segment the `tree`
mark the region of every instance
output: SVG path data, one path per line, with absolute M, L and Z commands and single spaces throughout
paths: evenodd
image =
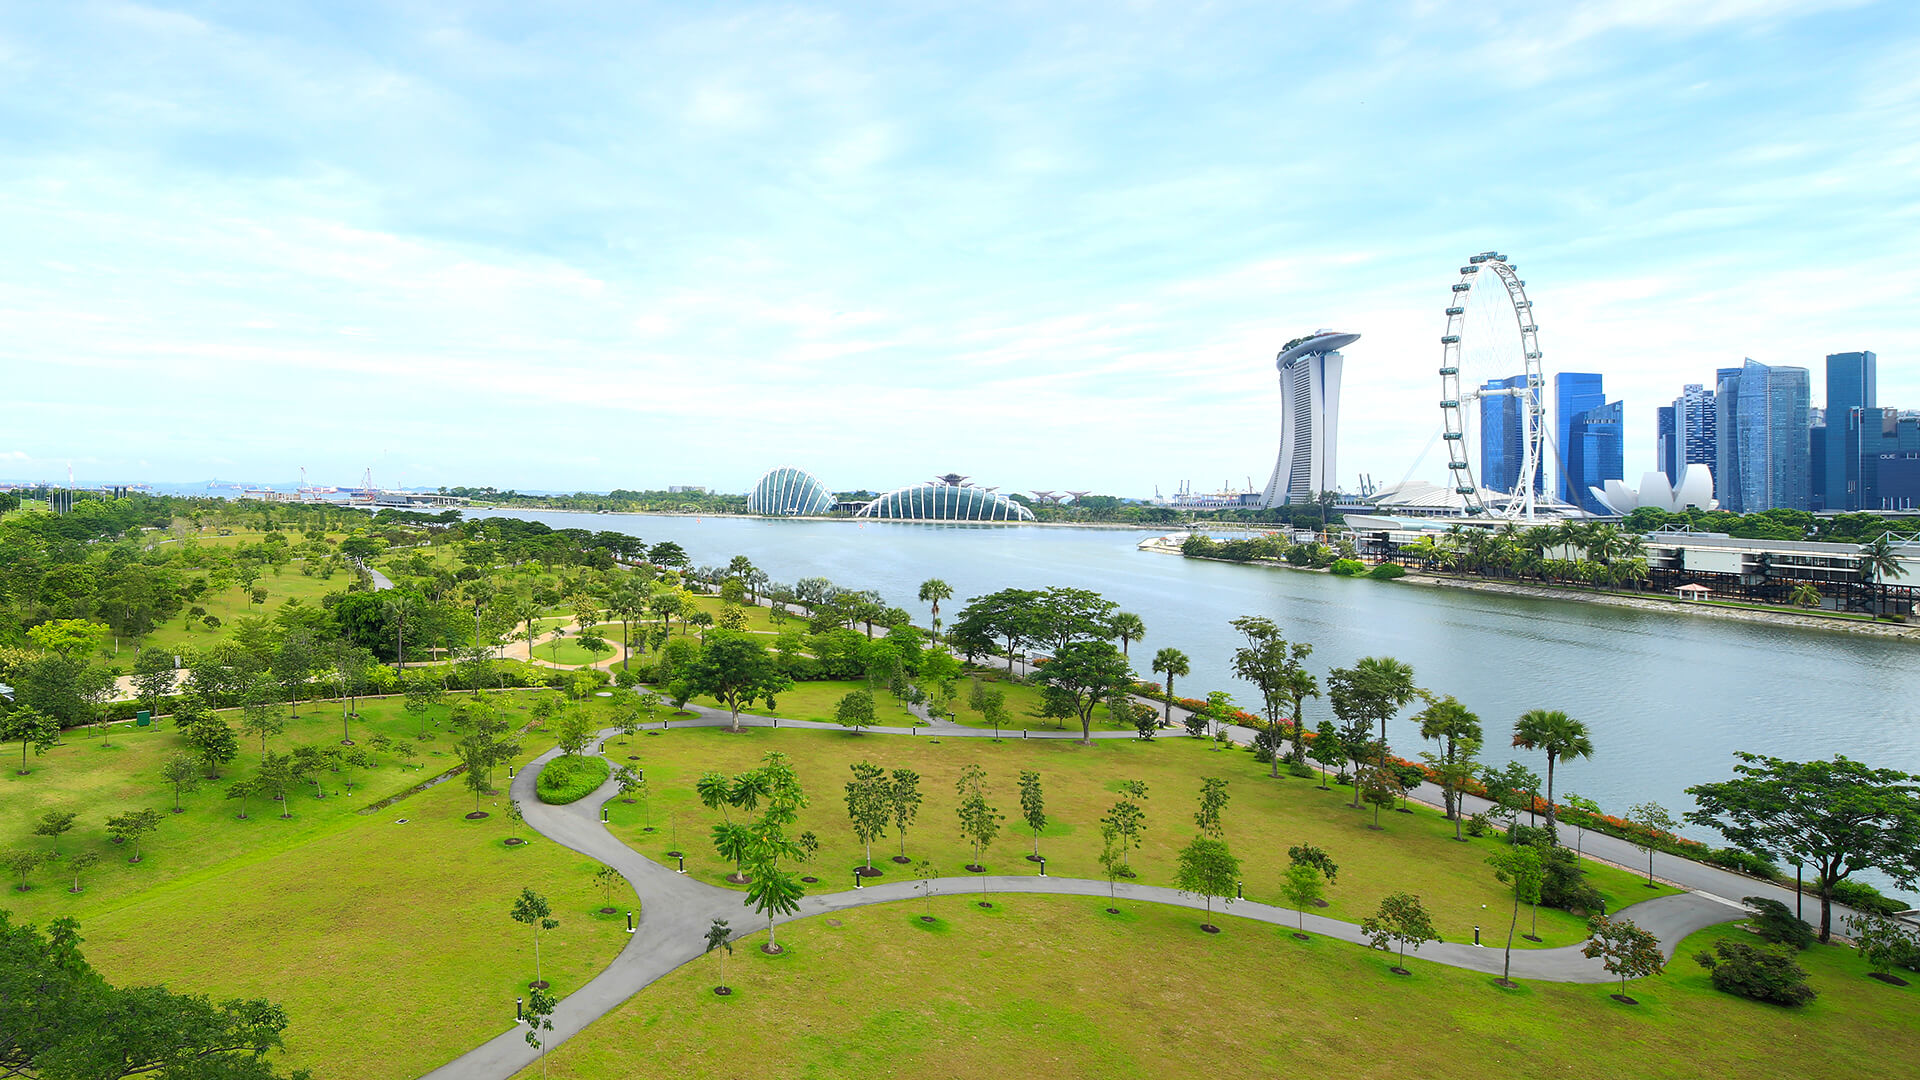
M 130 845 L 131 854 L 128 859 L 128 863 L 139 863 L 143 857 L 141 846 L 143 838 L 157 828 L 161 819 L 158 812 L 150 809 L 141 809 L 110 817 L 106 821 L 106 829 L 110 836 L 118 838 Z
M 1111 636 L 1120 639 L 1122 656 L 1128 656 L 1129 643 L 1133 640 L 1141 640 L 1146 632 L 1143 620 L 1136 614 L 1125 612 L 1117 612 L 1108 623 L 1108 632 Z
M 1544 751 L 1547 760 L 1546 783 L 1546 805 L 1547 827 L 1553 833 L 1557 826 L 1557 811 L 1553 796 L 1555 768 L 1558 762 L 1572 758 L 1592 758 L 1593 748 L 1586 726 L 1558 711 L 1535 709 L 1523 714 L 1515 723 L 1512 738 L 1513 747 Z
M 340 758 L 344 773 L 344 785 L 348 795 L 353 791 L 353 769 L 371 770 L 375 765 L 375 760 L 368 750 L 356 748 L 345 752 Z
M 23 892 L 30 891 L 29 875 L 36 869 L 51 860 L 46 852 L 34 849 L 15 849 L 0 855 L 0 864 L 19 877 L 19 884 L 14 887 L 16 891 Z
M 1831 761 L 1797 762 L 1739 752 L 1735 779 L 1689 787 L 1698 808 L 1685 816 L 1689 822 L 1716 829 L 1739 847 L 1814 867 L 1821 904 L 1820 942 L 1831 939 L 1833 888 L 1859 869 L 1877 869 L 1903 888 L 1913 889 L 1920 880 L 1920 777 L 1889 769 L 1875 769 L 1837 754 Z
M 322 658 L 311 634 L 303 629 L 294 629 L 285 634 L 272 658 L 272 671 L 286 694 L 290 704 L 290 716 L 297 718 L 299 695 L 316 669 L 322 662 Z
M 268 738 L 284 733 L 285 724 L 265 686 L 257 681 L 250 689 L 247 699 L 242 707 L 240 731 L 250 737 L 256 736 L 260 739 L 262 755 L 266 754 Z
M 1326 780 L 1329 768 L 1337 767 L 1346 760 L 1347 752 L 1339 731 L 1332 722 L 1322 720 L 1317 727 L 1314 739 L 1307 751 L 1308 755 L 1321 769 L 1321 790 L 1330 790 Z
M 1217 777 L 1203 777 L 1199 799 L 1199 807 L 1195 814 L 1195 824 L 1202 834 L 1217 839 L 1223 839 L 1222 813 L 1231 796 L 1227 793 L 1228 781 Z
M 1789 953 L 1769 948 L 1764 949 L 1741 943 L 1718 941 L 1713 950 L 1696 953 L 1695 961 L 1709 971 L 1710 978 L 1716 989 L 1754 1000 L 1795 1007 L 1810 1003 L 1818 994 L 1806 984 L 1807 973 L 1796 964 Z
M 63 659 L 85 658 L 107 634 L 108 628 L 101 623 L 79 619 L 53 619 L 35 625 L 26 631 L 28 639 L 40 648 L 56 653 Z
M 905 833 L 916 817 L 922 798 L 918 785 L 920 778 L 916 771 L 908 769 L 895 769 L 892 774 L 892 780 L 889 790 L 889 806 L 892 819 L 900 840 L 901 853 L 894 861 L 902 863 L 907 861 L 904 845 Z
M 1130 850 L 1140 847 L 1146 826 L 1146 816 L 1143 804 L 1147 797 L 1148 787 L 1143 781 L 1129 780 L 1120 784 L 1120 797 L 1102 820 L 1103 824 L 1112 827 L 1120 838 L 1122 865 L 1120 876 L 1130 878 L 1135 875 L 1130 868 Z
M 61 727 L 56 719 L 31 706 L 21 706 L 0 715 L 0 742 L 18 741 L 21 745 L 21 762 L 18 775 L 29 775 L 30 771 L 27 766 L 27 752 L 30 746 L 37 755 L 42 755 L 58 743 Z
M 1905 982 L 1892 977 L 1893 968 L 1920 969 L 1920 938 L 1909 924 L 1878 912 L 1866 912 L 1853 917 L 1849 922 L 1856 950 L 1882 980 L 1903 986 Z
M 162 778 L 173 786 L 175 798 L 174 814 L 181 813 L 180 797 L 183 793 L 194 789 L 198 784 L 197 765 L 192 755 L 177 753 L 167 759 L 162 768 Z
M 529 888 L 524 889 L 513 905 L 510 915 L 513 920 L 529 927 L 532 933 L 536 964 L 536 978 L 530 985 L 537 991 L 548 989 L 548 985 L 540 975 L 540 935 L 543 930 L 551 931 L 561 924 L 552 917 L 552 910 L 547 900 Z
M 336 642 L 329 655 L 333 670 L 333 679 L 342 699 L 343 742 L 351 742 L 350 720 L 357 715 L 357 698 L 366 692 L 369 684 L 368 674 L 375 662 L 372 652 L 346 641 Z
M 396 638 L 396 652 L 394 669 L 396 676 L 401 673 L 404 661 L 404 648 L 406 621 L 420 609 L 415 596 L 407 591 L 397 589 L 390 592 L 382 601 L 382 611 L 393 622 Z
M 224 721 L 209 716 L 190 724 L 182 734 L 185 741 L 205 769 L 207 779 L 219 779 L 219 769 L 239 755 L 239 745 L 233 729 Z
M 1197 893 L 1205 898 L 1207 916 L 1202 928 L 1209 932 L 1219 932 L 1211 922 L 1211 900 L 1222 896 L 1227 904 L 1232 904 L 1240 874 L 1240 861 L 1231 854 L 1225 842 L 1211 835 L 1200 835 L 1193 838 L 1180 852 L 1175 877 L 1176 888 L 1185 893 Z
M 1483 739 L 1479 718 L 1451 695 L 1430 702 L 1414 719 L 1419 722 L 1421 739 L 1439 742 L 1441 748 L 1438 754 L 1423 752 L 1421 756 L 1435 773 L 1442 789 L 1445 814 L 1458 825 L 1460 817 L 1460 798 L 1465 785 L 1478 771 L 1473 759 Z
M 719 974 L 719 981 L 714 990 L 715 994 L 726 995 L 732 992 L 725 984 L 724 973 L 724 963 L 726 955 L 730 955 L 733 949 L 727 920 L 714 917 L 707 931 L 704 940 L 704 952 L 717 954 L 717 963 Z
M 1295 694 L 1308 694 L 1311 676 L 1306 673 L 1302 662 L 1313 649 L 1304 643 L 1289 645 L 1273 621 L 1262 617 L 1245 616 L 1232 620 L 1231 625 L 1245 637 L 1247 644 L 1235 650 L 1232 667 L 1237 676 L 1253 684 L 1261 692 L 1263 713 L 1270 730 L 1278 733 L 1284 715 L 1291 712 L 1293 724 L 1298 724 L 1298 708 Z M 1278 778 L 1279 753 L 1272 754 L 1271 775 Z M 1317 693 L 1317 683 L 1311 690 Z
M 1628 920 L 1596 916 L 1588 921 L 1589 939 L 1581 951 L 1588 959 L 1603 958 L 1605 971 L 1621 976 L 1621 992 L 1614 997 L 1627 1005 L 1636 1003 L 1625 994 L 1628 979 L 1648 977 L 1664 970 L 1665 960 L 1658 937 Z
M 851 729 L 858 735 L 863 728 L 874 725 L 875 720 L 875 707 L 873 693 L 869 690 L 863 688 L 854 690 L 843 697 L 836 706 L 836 718 L 840 724 Z
M 1023 823 L 1033 832 L 1033 844 L 1032 861 L 1040 861 L 1038 842 L 1041 831 L 1047 824 L 1041 778 L 1037 771 L 1023 769 L 1019 775 L 1020 800 Z
M 932 577 L 921 584 L 918 591 L 918 598 L 921 602 L 931 604 L 931 627 L 937 640 L 941 625 L 940 610 L 940 603 L 953 597 L 953 588 L 943 580 Z
M 564 756 L 576 756 L 582 753 L 591 742 L 597 728 L 597 722 L 591 714 L 578 707 L 570 707 L 561 717 L 554 734 L 556 744 Z
M 740 730 L 739 713 L 760 697 L 770 697 L 791 688 L 792 682 L 760 641 L 754 636 L 721 631 L 715 633 L 680 674 L 695 694 L 712 696 L 730 711 L 733 732 Z
M 1374 914 L 1364 919 L 1359 927 L 1372 947 L 1387 952 L 1396 942 L 1399 948 L 1398 961 L 1392 970 L 1397 974 L 1410 974 L 1404 966 L 1405 951 L 1410 944 L 1416 952 L 1423 943 L 1441 940 L 1428 913 L 1421 903 L 1418 896 L 1404 892 L 1394 892 L 1385 897 Z
M 83 874 L 99 862 L 101 857 L 98 852 L 89 850 L 76 853 L 68 863 L 67 870 L 72 874 L 73 884 L 69 891 L 73 893 L 78 893 L 82 891 L 81 879 Z
M 1151 663 L 1152 672 L 1165 675 L 1164 708 L 1163 718 L 1167 723 L 1171 724 L 1171 708 L 1174 695 L 1174 682 L 1176 677 L 1184 677 L 1190 673 L 1190 661 L 1185 653 L 1175 647 L 1163 647 L 1157 651 Z
M 56 859 L 60 858 L 58 850 L 59 838 L 72 829 L 77 816 L 75 812 L 59 810 L 46 810 L 33 829 L 34 836 L 46 836 L 50 840 L 49 859 Z
M 172 692 L 177 680 L 177 673 L 172 654 L 160 648 L 148 647 L 140 651 L 133 663 L 133 683 L 136 696 L 145 702 L 149 711 L 155 716 L 159 715 L 161 699 Z
M 988 801 L 985 772 L 978 764 L 970 763 L 963 768 L 956 784 L 957 803 L 956 812 L 962 837 L 973 845 L 974 860 L 967 869 L 977 872 L 984 872 L 983 853 L 997 835 L 1003 815 L 998 814 Z
M 757 854 L 751 868 L 752 882 L 747 889 L 747 903 L 757 913 L 767 918 L 769 923 L 769 941 L 762 951 L 774 955 L 782 951 L 775 938 L 775 921 L 778 916 L 792 914 L 798 911 L 800 899 L 804 896 L 804 888 L 795 875 L 779 868 L 770 854 Z
M 1539 786 L 1539 777 L 1517 761 L 1509 761 L 1503 769 L 1485 768 L 1480 775 L 1487 799 L 1494 804 L 1494 816 L 1507 826 L 1513 825 L 1522 809 L 1531 813 L 1536 801 L 1535 794 Z
M 1347 724 L 1354 725 L 1368 721 L 1377 722 L 1379 731 L 1377 748 L 1379 765 L 1384 768 L 1388 748 L 1386 724 L 1401 708 L 1417 696 L 1411 666 L 1389 657 L 1364 657 L 1351 668 L 1335 668 L 1329 674 L 1329 698 L 1337 715 Z M 1356 784 L 1354 807 L 1358 808 L 1359 790 Z M 1350 751 L 1354 740 L 1347 738 Z
M 1127 875 L 1127 844 L 1116 825 L 1109 821 L 1103 821 L 1101 828 L 1102 848 L 1099 861 L 1110 887 L 1110 899 L 1117 899 L 1117 879 Z M 1116 909 L 1109 908 L 1110 913 Z
M 1513 904 L 1501 981 L 1503 986 L 1511 986 L 1510 969 L 1512 944 L 1517 925 L 1518 908 L 1522 903 L 1537 904 L 1543 875 L 1539 849 L 1529 845 L 1519 844 L 1505 846 L 1487 859 L 1488 863 L 1493 866 L 1496 879 L 1512 888 Z
M 45 931 L 31 925 L 16 926 L 0 916 L 0 970 L 6 983 L 7 1021 L 0 1044 L 0 1071 L 9 1076 L 115 1078 L 146 1076 L 208 1080 L 278 1080 L 281 1076 L 265 1058 L 280 1046 L 288 1018 L 279 1007 L 263 1000 L 213 1002 L 204 996 L 174 994 L 161 987 L 116 988 L 90 966 L 80 950 L 79 925 L 71 918 L 52 919 Z
M 845 786 L 845 799 L 849 817 L 856 836 L 863 844 L 865 852 L 865 865 L 860 872 L 862 876 L 872 876 L 880 873 L 872 865 L 872 840 L 884 833 L 892 812 L 891 789 L 885 769 L 864 761 L 849 765 L 853 778 Z
M 1083 728 L 1083 741 L 1091 745 L 1090 719 L 1093 708 L 1116 690 L 1132 686 L 1133 674 L 1124 656 L 1109 642 L 1102 640 L 1068 641 L 1056 651 L 1054 658 L 1039 669 L 1037 676 L 1043 683 L 1069 698 Z
M 1307 908 L 1318 904 L 1325 892 L 1325 882 L 1319 870 L 1311 864 L 1293 861 L 1289 866 L 1281 887 L 1281 895 L 1296 910 L 1298 930 L 1297 936 L 1304 940 L 1304 913 Z

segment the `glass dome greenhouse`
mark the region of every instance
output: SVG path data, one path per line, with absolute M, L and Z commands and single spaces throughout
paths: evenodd
M 747 506 L 750 513 L 766 516 L 816 516 L 825 514 L 835 507 L 835 499 L 814 476 L 800 469 L 789 467 L 777 467 L 764 474 L 749 493 Z
M 928 482 L 901 488 L 879 496 L 858 512 L 857 517 L 872 519 L 1004 522 L 1030 521 L 1035 519 L 1028 509 L 1004 495 L 974 485 Z

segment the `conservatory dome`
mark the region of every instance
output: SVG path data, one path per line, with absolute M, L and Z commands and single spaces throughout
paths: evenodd
M 945 521 L 1018 522 L 1034 520 L 1033 514 L 1024 506 L 988 488 L 966 483 L 963 478 L 950 476 L 897 489 L 879 496 L 857 512 L 856 516 L 871 519 Z
M 763 475 L 748 494 L 748 512 L 764 516 L 818 516 L 831 511 L 835 505 L 835 499 L 814 476 L 800 469 L 789 467 L 776 467 Z

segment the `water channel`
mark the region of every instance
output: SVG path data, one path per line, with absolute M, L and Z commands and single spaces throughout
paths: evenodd
M 1559 767 L 1556 791 L 1594 798 L 1614 814 L 1651 798 L 1677 813 L 1692 807 L 1687 785 L 1730 777 L 1736 749 L 1803 760 L 1841 753 L 1876 766 L 1920 773 L 1920 644 L 1828 631 L 1339 577 L 1316 573 L 1192 560 L 1136 550 L 1145 533 L 1136 530 L 829 521 L 514 511 L 512 515 L 563 527 L 618 531 L 682 545 L 698 565 L 720 565 L 742 553 L 779 582 L 822 576 L 843 587 L 873 589 L 925 622 L 926 608 L 915 599 L 920 581 L 939 576 L 957 594 L 942 611 L 949 618 L 971 597 L 1009 587 L 1077 586 L 1093 589 L 1143 618 L 1149 634 L 1130 649 L 1143 678 L 1154 650 L 1175 645 L 1191 657 L 1192 674 L 1175 685 L 1184 697 L 1227 688 L 1241 706 L 1257 712 L 1258 695 L 1229 673 L 1231 652 L 1240 642 L 1227 621 L 1250 613 L 1273 618 L 1293 640 L 1311 642 L 1316 673 L 1371 655 L 1389 655 L 1413 665 L 1418 685 L 1455 696 L 1480 715 L 1489 737 L 1483 758 L 1497 765 L 1512 753 L 1504 736 L 1521 712 L 1540 707 L 1560 709 L 1590 726 L 1594 757 Z M 1412 758 L 1422 749 L 1415 724 L 1402 719 L 1388 729 L 1395 751 Z M 1308 724 L 1332 716 L 1323 699 L 1307 704 Z M 1522 751 L 1520 759 L 1542 771 L 1541 755 Z

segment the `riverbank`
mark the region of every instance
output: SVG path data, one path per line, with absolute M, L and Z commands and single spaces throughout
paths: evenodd
M 871 524 L 906 525 L 961 525 L 999 528 L 1024 527 L 1119 530 L 1140 532 L 1161 530 L 1168 527 L 1167 523 L 1001 521 L 857 518 L 849 516 L 771 516 L 751 513 L 620 510 L 590 510 L 485 504 L 475 504 L 464 509 L 471 511 L 487 511 L 506 516 L 522 511 L 557 514 L 561 513 L 589 516 L 648 517 L 679 519 L 707 519 L 764 522 L 849 523 L 864 526 Z

